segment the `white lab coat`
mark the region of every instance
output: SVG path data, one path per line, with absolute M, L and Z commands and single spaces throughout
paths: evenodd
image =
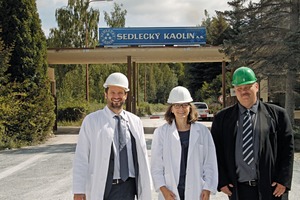
M 209 190 L 213 194 L 215 194 L 217 190 L 218 179 L 217 162 L 215 148 L 211 134 L 208 128 L 198 122 L 191 123 L 186 172 L 185 195 L 185 199 L 190 200 L 199 200 L 202 190 Z M 169 189 L 176 195 L 176 199 L 180 199 L 177 188 L 179 181 L 181 154 L 181 144 L 179 135 L 174 120 L 172 124 L 170 125 L 166 123 L 155 130 L 152 142 L 151 153 L 151 173 L 155 190 L 159 192 L 159 200 L 165 199 L 159 189 L 161 186 L 165 186 Z
M 104 192 L 105 188 L 111 150 L 114 134 L 115 120 L 107 105 L 103 110 L 99 110 L 86 116 L 82 124 L 80 131 L 73 164 L 73 194 L 86 194 L 87 200 L 103 200 Z M 146 146 L 143 127 L 140 118 L 130 112 L 124 111 L 128 121 L 128 125 L 131 132 L 136 141 L 136 145 L 139 168 L 138 193 L 138 200 L 151 200 L 151 179 Z

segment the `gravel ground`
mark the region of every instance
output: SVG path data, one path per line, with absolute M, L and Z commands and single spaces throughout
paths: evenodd
M 72 180 L 72 163 L 78 135 L 79 127 L 68 127 L 66 128 L 60 128 L 58 134 L 54 137 L 49 139 L 46 143 L 42 145 L 23 148 L 21 149 L 0 151 L 0 199 L 11 200 L 33 200 L 50 200 L 54 199 L 59 200 L 72 200 L 72 194 L 71 188 Z M 295 155 L 293 179 L 292 190 L 289 196 L 289 200 L 298 200 L 300 196 L 300 153 L 296 151 Z M 151 156 L 150 150 L 152 138 L 152 134 L 145 134 L 149 156 L 149 160 Z M 221 193 L 211 196 L 211 200 L 227 200 L 227 197 Z M 154 200 L 157 200 L 157 193 L 153 191 L 152 195 Z M 298 138 L 295 142 L 296 146 L 300 144 Z

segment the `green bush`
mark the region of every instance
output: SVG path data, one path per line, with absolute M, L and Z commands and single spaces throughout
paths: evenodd
M 54 100 L 50 93 L 48 82 L 42 79 L 36 83 L 26 80 L 21 83 L 10 83 L 1 88 L 0 97 L 0 128 L 0 148 L 13 148 L 36 144 L 45 141 L 52 132 L 55 118 L 54 109 Z
M 60 121 L 78 121 L 82 119 L 85 115 L 86 110 L 84 109 L 86 108 L 82 107 L 75 106 L 73 107 L 60 108 L 59 107 L 57 116 L 58 114 L 57 120 Z
M 94 112 L 100 109 L 103 109 L 106 105 L 106 103 L 101 103 L 94 101 L 96 102 L 90 102 L 88 106 L 87 105 L 87 109 L 86 114 L 88 114 L 92 112 Z
M 141 117 L 143 116 L 150 115 L 152 114 L 151 109 L 149 103 L 147 103 L 143 102 L 145 103 L 140 103 L 140 104 L 137 108 L 137 115 Z
M 151 110 L 153 113 L 162 112 L 166 112 L 168 105 L 162 104 L 158 103 L 160 104 L 150 104 Z
M 165 112 L 167 108 L 167 105 L 161 104 L 151 104 L 144 102 L 143 103 L 139 103 L 141 104 L 139 105 L 137 111 L 137 115 L 141 117 L 144 116 L 151 115 L 158 112 Z
M 88 109 L 88 105 L 86 101 L 81 99 L 75 100 L 77 99 L 69 99 L 69 101 L 59 102 L 58 100 L 57 116 L 57 120 L 59 123 L 62 122 L 73 122 L 82 120 L 86 114 Z
M 58 125 L 61 126 L 80 126 L 83 119 L 86 115 L 92 112 L 94 112 L 100 109 L 102 109 L 107 105 L 104 103 L 95 102 L 91 102 L 87 105 L 86 103 L 79 103 L 75 101 L 69 101 L 68 103 L 63 106 L 59 106 L 58 111 Z M 139 117 L 151 115 L 158 112 L 165 112 L 167 108 L 167 105 L 161 104 L 151 104 L 142 102 L 137 108 L 137 114 Z
M 90 102 L 88 105 L 85 101 L 79 100 L 71 100 L 64 104 L 58 106 L 58 114 L 57 119 L 59 127 L 60 126 L 80 126 L 84 117 L 88 114 L 104 108 L 106 104 L 97 102 Z

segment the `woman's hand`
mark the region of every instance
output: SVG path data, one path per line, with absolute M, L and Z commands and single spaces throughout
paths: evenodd
M 230 191 L 229 187 L 232 188 L 233 188 L 233 185 L 231 184 L 230 183 L 227 187 L 227 185 L 221 188 L 221 191 L 227 195 L 230 196 L 232 195 L 231 189 Z
M 74 198 L 72 199 L 77 200 L 86 200 L 86 198 L 85 194 L 74 194 Z
M 201 198 L 199 199 L 204 200 L 209 200 L 210 195 L 210 191 L 208 190 L 203 190 L 201 194 Z
M 163 195 L 165 200 L 174 200 L 176 199 L 176 195 L 170 190 L 165 186 L 161 186 L 163 187 L 160 187 L 160 189 Z

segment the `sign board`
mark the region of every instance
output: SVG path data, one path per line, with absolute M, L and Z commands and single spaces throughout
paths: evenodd
M 108 46 L 137 45 L 195 45 L 206 44 L 206 29 L 203 27 L 139 27 L 135 28 L 99 28 L 99 42 L 100 46 Z
M 230 88 L 230 95 L 232 96 L 236 96 L 234 88 Z
M 223 104 L 223 95 L 221 95 L 218 97 L 218 101 L 222 104 Z

